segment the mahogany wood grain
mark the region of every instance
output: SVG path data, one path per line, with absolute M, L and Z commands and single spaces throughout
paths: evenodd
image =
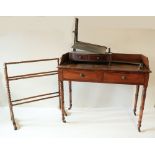
M 102 72 L 98 71 L 88 70 L 75 70 L 71 69 L 73 70 L 63 70 L 63 79 L 66 80 L 78 81 L 85 82 L 101 82 L 103 78 L 103 76 L 104 76 Z
M 132 73 L 125 73 L 127 72 L 123 73 L 124 72 L 120 73 L 108 72 L 110 73 L 105 73 L 104 76 L 104 82 L 109 83 L 113 83 L 128 84 L 139 84 L 139 85 L 144 83 L 144 78 L 145 78 L 143 74 L 134 73 L 130 74 Z

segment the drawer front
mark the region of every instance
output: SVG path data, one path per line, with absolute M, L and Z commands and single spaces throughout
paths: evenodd
M 96 71 L 92 71 L 78 70 L 79 71 L 71 70 L 63 70 L 63 79 L 68 80 L 81 81 L 96 82 L 101 82 L 103 78 L 104 74 L 102 72 Z
M 80 61 L 95 62 L 104 62 L 102 61 L 106 60 L 106 56 L 102 54 L 87 54 L 87 55 L 75 53 L 73 54 L 74 53 L 70 53 L 70 59 L 76 61 Z
M 121 73 L 105 73 L 104 76 L 104 82 L 111 83 L 117 83 L 124 84 L 122 83 L 129 84 L 143 84 L 144 82 L 144 75 L 140 74 L 136 74 L 132 73 L 133 74 Z

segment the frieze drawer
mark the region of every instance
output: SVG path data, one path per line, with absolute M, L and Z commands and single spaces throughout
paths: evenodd
M 143 84 L 144 82 L 144 75 L 142 74 L 134 73 L 136 74 L 121 73 L 104 73 L 104 82 L 113 83 L 118 83 L 122 84 L 120 83 L 124 84 L 122 83 L 129 84 L 138 84 L 136 83 Z
M 88 81 L 101 82 L 103 80 L 104 74 L 102 72 L 98 71 L 94 71 L 78 70 L 63 70 L 63 78 L 68 80 L 81 81 L 86 81 L 90 82 Z

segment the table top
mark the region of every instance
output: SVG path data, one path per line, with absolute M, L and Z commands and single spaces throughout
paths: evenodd
M 77 56 L 76 53 L 64 53 L 66 54 L 62 55 L 61 61 L 59 66 L 57 67 L 60 69 L 66 69 L 83 70 L 98 70 L 112 72 L 126 72 L 143 73 L 151 73 L 149 66 L 149 61 L 147 57 L 143 55 L 139 54 L 130 54 L 116 53 L 112 54 L 112 60 L 110 63 L 105 61 L 105 62 L 84 62 L 74 61 L 71 59 L 70 59 L 69 55 L 73 56 Z M 102 55 L 106 58 L 104 59 L 106 60 L 107 55 Z M 139 65 L 141 64 L 142 66 Z
M 140 70 L 139 65 L 123 64 L 111 63 L 110 65 L 104 64 L 86 64 L 78 63 L 76 64 L 67 64 L 59 65 L 58 69 L 59 68 L 66 69 L 77 69 L 92 70 L 96 70 L 111 71 L 120 71 L 135 72 L 143 72 L 141 73 L 147 72 L 151 72 L 144 66 L 142 70 L 141 68 Z

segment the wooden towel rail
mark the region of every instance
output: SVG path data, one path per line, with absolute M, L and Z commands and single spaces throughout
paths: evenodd
M 59 97 L 59 107 L 61 107 L 60 102 L 60 93 L 59 80 L 58 83 L 58 90 L 57 92 L 53 92 L 41 94 L 24 98 L 13 100 L 11 95 L 10 84 L 11 81 L 20 80 L 30 78 L 34 78 L 48 76 L 57 75 L 58 73 L 58 71 L 57 70 L 53 70 L 44 72 L 40 72 L 27 74 L 13 76 L 9 76 L 8 67 L 8 66 L 13 65 L 17 65 L 31 63 L 40 62 L 51 61 L 55 61 L 57 64 L 58 67 L 59 63 L 59 58 L 56 58 L 52 59 L 48 59 L 30 60 L 26 61 L 12 62 L 5 63 L 4 66 L 6 82 L 8 98 L 10 111 L 11 118 L 13 125 L 14 129 L 17 130 L 17 126 L 14 115 L 13 106 L 15 106 L 28 103 L 34 102 L 38 101 L 52 98 Z

